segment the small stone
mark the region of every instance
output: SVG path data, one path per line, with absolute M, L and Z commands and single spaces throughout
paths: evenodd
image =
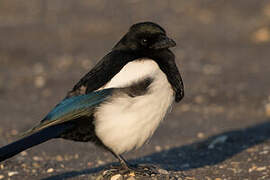
M 266 150 L 263 151 L 258 153 L 262 155 L 263 154 L 268 154 L 270 152 Z
M 134 177 L 130 177 L 126 180 L 136 180 L 136 178 Z
M 8 172 L 8 176 L 10 177 L 18 174 L 18 172 L 16 171 L 10 171 L 12 172 Z
M 2 163 L 0 166 L 0 169 L 4 169 L 4 165 Z
M 104 170 L 106 171 L 102 171 L 104 172 L 102 173 L 104 177 L 109 171 L 110 170 Z
M 200 132 L 197 134 L 197 137 L 201 139 L 205 137 L 204 133 Z
M 26 156 L 28 153 L 26 151 L 22 151 L 20 154 L 23 156 Z
M 106 163 L 104 161 L 100 160 L 98 160 L 97 163 L 99 165 L 104 165 Z
M 268 28 L 267 27 L 263 27 L 259 29 L 255 32 L 254 33 L 253 37 L 253 41 L 257 43 L 261 43 L 268 42 L 270 39 L 270 32 Z
M 38 88 L 42 88 L 45 84 L 46 83 L 46 79 L 42 76 L 37 76 L 34 81 L 34 85 Z
M 128 175 L 134 177 L 136 175 L 134 174 L 136 173 L 132 172 Z
M 42 157 L 34 156 L 33 159 L 35 161 L 42 161 L 44 159 Z
M 166 175 L 170 173 L 166 170 L 162 169 L 158 169 L 158 172 L 161 174 L 163 174 Z
M 119 174 L 115 174 L 117 175 L 112 176 L 110 180 L 123 180 L 123 176 Z
M 194 100 L 197 104 L 201 104 L 205 101 L 203 96 L 196 96 Z
M 51 173 L 55 171 L 54 170 L 53 168 L 49 168 L 47 171 L 47 173 Z
M 32 169 L 32 173 L 34 174 L 38 171 L 36 169 Z
M 98 180 L 103 180 L 104 179 L 102 175 L 100 175 L 95 179 Z
M 269 103 L 265 105 L 265 110 L 267 118 L 268 117 L 270 117 L 270 103 Z
M 35 161 L 32 165 L 36 168 L 39 168 L 41 166 L 37 163 Z
M 0 180 L 3 179 L 4 179 L 5 176 L 0 174 Z
M 60 162 L 64 160 L 62 156 L 58 155 L 56 156 L 56 160 Z
M 267 169 L 265 166 L 263 167 L 259 167 L 255 170 L 258 171 L 263 171 Z
M 162 149 L 160 146 L 155 146 L 155 151 L 160 152 Z
M 216 138 L 209 144 L 208 149 L 212 149 L 218 144 L 226 142 L 226 141 L 228 138 L 228 136 L 222 135 L 224 136 L 220 136 Z
M 256 165 L 252 165 L 251 169 L 250 167 L 248 171 L 249 173 L 257 169 L 257 166 Z
M 92 162 L 88 162 L 87 165 L 88 167 L 92 167 L 93 165 L 93 163 Z
M 215 180 L 223 180 L 220 178 L 215 178 Z
M 18 135 L 18 131 L 16 129 L 12 129 L 14 130 L 11 130 L 11 135 L 15 136 Z

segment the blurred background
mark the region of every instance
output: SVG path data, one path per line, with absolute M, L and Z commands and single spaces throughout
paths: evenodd
M 268 176 L 270 173 L 268 147 L 270 151 L 270 125 L 268 124 L 270 115 L 270 84 L 269 80 L 270 68 L 270 2 L 266 0 L 255 1 L 251 0 L 219 0 L 188 1 L 182 0 L 147 0 L 106 1 L 102 0 L 77 1 L 67 0 L 12 0 L 14 1 L 0 1 L 0 146 L 14 140 L 17 135 L 42 119 L 51 108 L 60 101 L 79 79 L 92 68 L 95 63 L 102 58 L 127 31 L 132 24 L 142 21 L 152 21 L 160 24 L 177 43 L 177 47 L 173 49 L 185 86 L 185 99 L 180 103 L 175 105 L 172 112 L 162 124 L 149 143 L 139 150 L 125 155 L 130 159 L 137 161 L 158 164 L 169 170 L 182 171 L 193 177 L 203 177 L 216 178 L 220 177 L 229 179 L 240 176 L 244 178 Z M 12 179 L 36 177 L 40 178 L 49 176 L 53 178 L 69 176 L 77 180 L 82 176 L 91 176 L 91 168 L 103 166 L 115 160 L 111 155 L 91 145 L 61 140 L 54 140 L 34 148 L 15 157 L 0 167 L 0 179 L 9 176 L 9 172 L 16 172 Z M 215 144 L 219 144 L 220 149 L 216 148 Z

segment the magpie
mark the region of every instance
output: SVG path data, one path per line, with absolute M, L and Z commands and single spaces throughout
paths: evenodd
M 141 22 L 131 26 L 128 31 L 112 49 L 108 54 L 104 57 L 86 74 L 85 74 L 61 102 L 53 108 L 41 122 L 25 133 L 20 139 L 1 148 L 0 149 L 0 162 L 5 160 L 29 148 L 54 138 L 62 138 L 75 141 L 86 142 L 91 142 L 109 151 L 119 160 L 120 164 L 123 169 L 130 169 L 129 165 L 121 155 L 124 153 L 140 147 L 150 138 L 174 102 L 178 102 L 184 97 L 184 85 L 178 69 L 175 62 L 175 57 L 173 53 L 169 48 L 176 46 L 175 42 L 167 36 L 165 30 L 158 24 L 151 22 Z

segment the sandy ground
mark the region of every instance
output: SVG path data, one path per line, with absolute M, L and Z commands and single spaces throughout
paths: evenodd
M 123 2 L 118 0 L 108 2 L 104 0 L 82 1 L 61 0 L 55 1 L 31 1 L 25 2 L 17 1 L 3 1 L 0 7 L 0 132 L 0 146 L 14 140 L 19 133 L 29 128 L 43 118 L 49 110 L 63 98 L 68 90 L 117 42 L 131 24 L 141 21 L 153 21 L 161 24 L 176 41 L 178 45 L 174 50 L 184 80 L 186 96 L 182 102 L 174 106 L 173 110 L 159 128 L 150 141 L 143 148 L 125 155 L 131 162 L 155 164 L 168 171 L 169 175 L 176 176 L 185 175 L 184 179 L 213 180 L 255 180 L 270 179 L 270 84 L 269 80 L 270 66 L 270 3 L 266 0 L 257 1 L 251 0 L 204 1 L 186 0 L 154 1 L 130 0 Z M 95 179 L 103 169 L 116 160 L 108 153 L 88 143 L 78 143 L 62 140 L 52 140 L 20 154 L 3 163 L 0 163 L 0 179 L 10 179 L 14 180 L 31 179 L 53 180 L 64 179 Z

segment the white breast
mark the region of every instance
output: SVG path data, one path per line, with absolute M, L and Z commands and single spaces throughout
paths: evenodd
M 98 108 L 95 114 L 95 120 L 96 133 L 105 145 L 118 154 L 140 147 L 151 136 L 158 126 L 159 124 L 166 114 L 174 99 L 174 93 L 169 83 L 165 74 L 160 69 L 156 62 L 150 59 L 143 59 L 145 60 L 134 61 L 126 64 L 118 74 L 108 83 L 102 88 L 121 87 L 126 87 L 137 81 L 148 77 L 153 78 L 153 82 L 149 87 L 149 92 L 141 96 L 131 97 L 125 94 L 112 97 L 112 99 Z

